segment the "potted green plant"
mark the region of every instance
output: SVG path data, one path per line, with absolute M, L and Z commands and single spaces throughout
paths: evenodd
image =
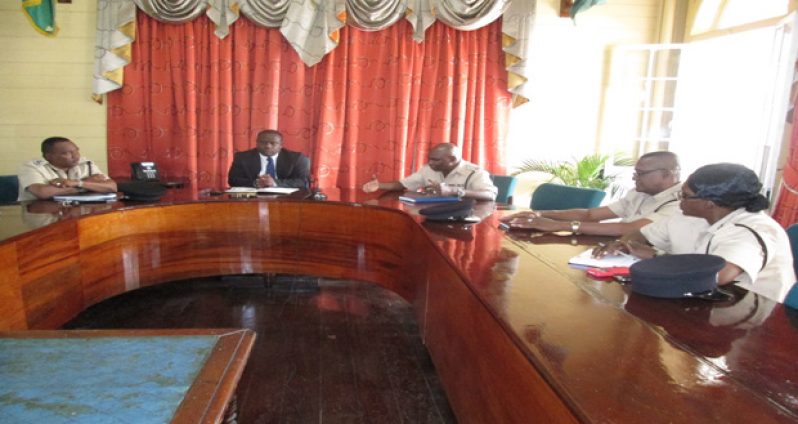
M 552 175 L 551 181 L 558 182 L 565 185 L 586 188 L 594 188 L 602 190 L 610 189 L 613 195 L 619 188 L 613 183 L 617 175 L 610 175 L 605 172 L 606 165 L 610 162 L 617 166 L 634 166 L 634 160 L 620 153 L 612 155 L 593 154 L 584 156 L 580 159 L 575 158 L 570 161 L 563 162 L 534 160 L 525 160 L 512 175 L 517 175 L 530 172 L 540 172 Z

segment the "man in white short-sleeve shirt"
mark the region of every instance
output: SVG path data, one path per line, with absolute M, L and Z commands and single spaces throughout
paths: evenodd
M 491 181 L 489 173 L 475 164 L 462 160 L 459 148 L 451 143 L 441 143 L 432 148 L 429 154 L 428 164 L 423 166 L 419 171 L 399 181 L 387 182 L 379 182 L 376 177 L 362 186 L 364 192 L 370 193 L 378 190 L 395 191 L 417 191 L 422 188 L 428 192 L 445 196 L 455 196 L 471 198 L 478 200 L 494 201 L 499 189 Z
M 675 194 L 680 191 L 678 158 L 673 152 L 651 152 L 640 157 L 636 164 L 634 173 L 635 189 L 619 200 L 606 206 L 588 209 L 576 209 L 553 211 L 535 211 L 523 212 L 509 216 L 502 220 L 512 228 L 531 229 L 550 232 L 563 231 L 570 231 L 576 234 L 609 235 L 618 236 L 637 230 L 646 225 L 672 215 L 678 211 L 678 202 Z M 600 222 L 620 218 L 619 222 Z

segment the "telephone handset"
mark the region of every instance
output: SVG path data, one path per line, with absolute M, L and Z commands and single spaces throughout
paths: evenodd
M 154 162 L 136 162 L 131 164 L 131 170 L 132 168 L 131 178 L 132 180 L 141 181 L 159 181 L 159 177 L 157 168 Z

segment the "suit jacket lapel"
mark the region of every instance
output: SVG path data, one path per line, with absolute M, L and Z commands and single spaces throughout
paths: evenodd
M 286 178 L 290 173 L 291 163 L 293 158 L 291 152 L 284 149 L 282 149 L 279 154 L 275 170 L 278 178 Z
M 245 167 L 251 174 L 250 176 L 254 179 L 259 175 L 261 168 L 260 156 L 257 150 L 253 150 L 251 154 L 247 155 L 245 159 Z

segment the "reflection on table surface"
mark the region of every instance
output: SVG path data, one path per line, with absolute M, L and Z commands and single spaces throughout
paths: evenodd
M 584 419 L 610 420 L 635 418 L 635 411 L 618 411 L 631 404 L 640 409 L 640 421 L 651 419 L 655 411 L 673 419 L 681 406 L 698 412 L 707 404 L 705 420 L 757 420 L 765 410 L 771 412 L 774 421 L 798 419 L 798 367 L 793 366 L 798 353 L 798 333 L 793 312 L 777 303 L 741 289 L 733 289 L 734 299 L 722 303 L 694 299 L 674 300 L 654 299 L 631 293 L 629 287 L 615 282 L 589 279 L 582 270 L 567 267 L 568 259 L 607 238 L 515 231 L 506 233 L 498 229 L 498 218 L 509 211 L 496 210 L 492 203 L 478 204 L 479 223 L 423 222 L 417 212 L 420 207 L 401 203 L 393 196 L 373 196 L 354 191 L 326 191 L 330 203 L 342 202 L 351 206 L 402 210 L 412 216 L 455 271 L 503 327 L 520 351 Z M 10 241 L 28 231 L 25 215 L 42 215 L 56 222 L 115 211 L 203 202 L 309 202 L 308 193 L 231 200 L 229 196 L 200 196 L 193 192 L 174 190 L 157 205 L 122 203 L 66 207 L 48 202 L 0 207 L 5 232 L 6 218 L 15 219 L 9 208 L 19 210 L 20 231 L 4 237 Z M 257 234 L 228 241 L 241 244 L 241 252 L 257 251 L 260 241 Z M 209 240 L 217 233 L 198 231 L 196 237 Z M 746 398 L 745 403 L 734 406 L 724 404 Z M 370 257 L 366 247 L 360 245 L 364 260 Z M 648 393 L 640 388 L 657 388 L 659 393 Z M 687 398 L 696 401 L 696 405 L 683 406 Z M 257 219 L 271 219 L 263 214 Z M 371 221 L 363 225 L 380 225 Z M 415 252 L 398 252 L 409 256 Z

